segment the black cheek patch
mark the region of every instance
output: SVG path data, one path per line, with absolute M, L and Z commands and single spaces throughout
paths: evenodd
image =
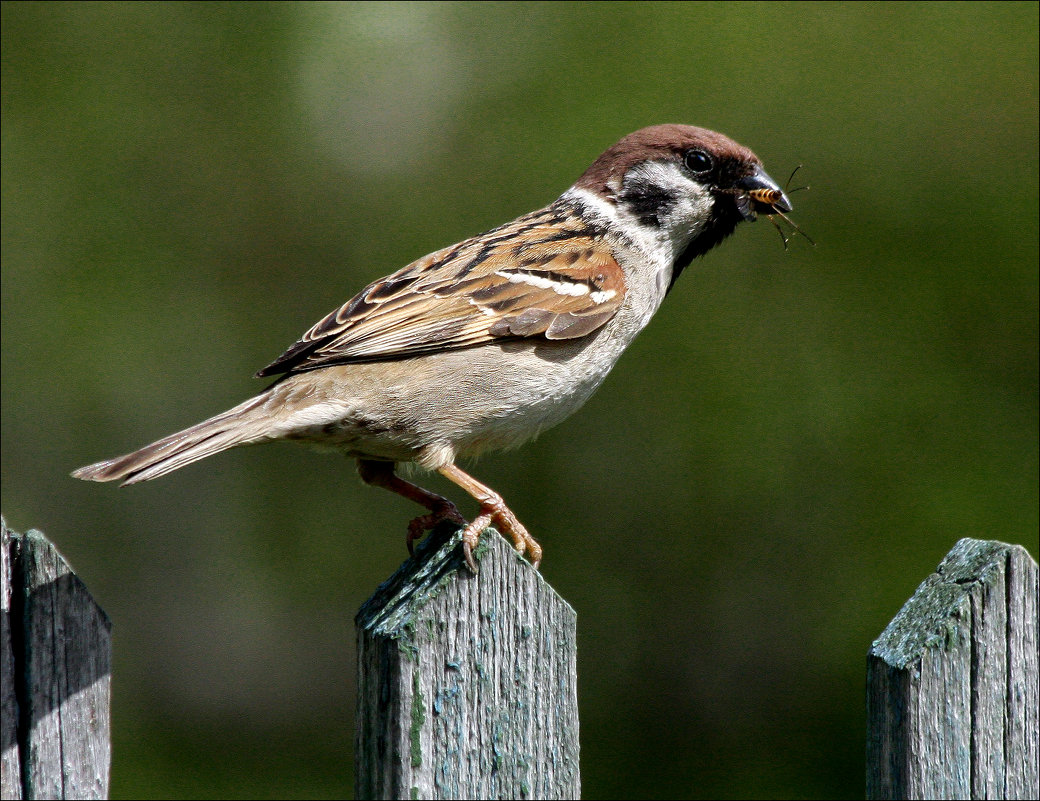
M 642 224 L 660 228 L 664 217 L 668 216 L 678 199 L 677 192 L 646 182 L 638 181 L 627 187 L 619 197 L 619 201 L 628 206 Z

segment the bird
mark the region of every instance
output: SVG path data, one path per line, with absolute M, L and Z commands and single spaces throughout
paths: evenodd
M 408 524 L 407 548 L 443 520 L 459 525 L 465 565 L 477 573 L 473 552 L 483 531 L 493 523 L 537 569 L 544 551 L 497 492 L 458 467 L 458 459 L 514 447 L 570 416 L 588 400 L 694 259 L 713 249 L 743 221 L 754 221 L 758 214 L 785 218 L 792 204 L 752 151 L 720 133 L 691 125 L 662 123 L 627 134 L 601 154 L 570 188 L 548 205 L 481 234 L 436 251 L 371 284 L 312 326 L 300 339 L 255 376 L 275 379 L 265 390 L 233 408 L 133 452 L 74 470 L 75 478 L 128 485 L 150 480 L 232 447 L 274 441 L 294 441 L 356 457 L 361 480 L 412 500 L 428 510 Z M 453 502 L 397 475 L 397 465 L 409 463 L 441 474 L 478 501 L 479 513 L 468 522 Z

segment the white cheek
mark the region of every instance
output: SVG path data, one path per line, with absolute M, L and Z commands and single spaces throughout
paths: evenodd
M 633 168 L 625 178 L 625 183 L 640 183 L 653 185 L 672 195 L 676 200 L 661 218 L 659 227 L 641 226 L 654 235 L 661 247 L 670 248 L 674 260 L 703 228 L 710 215 L 714 199 L 707 187 L 695 181 L 677 164 L 670 162 L 648 162 Z
M 683 249 L 703 228 L 711 213 L 714 200 L 710 193 L 699 187 L 697 192 L 682 195 L 679 201 L 675 204 L 662 222 L 664 228 L 670 231 L 674 239 L 681 239 Z
M 714 199 L 706 187 L 692 180 L 679 165 L 669 162 L 648 162 L 631 169 L 624 182 L 639 182 L 652 184 L 671 194 L 676 200 L 657 226 L 647 225 L 629 208 L 622 204 L 611 203 L 587 190 L 571 188 L 566 194 L 622 232 L 632 245 L 660 269 L 668 272 L 663 281 L 667 287 L 673 262 L 701 230 L 710 215 Z

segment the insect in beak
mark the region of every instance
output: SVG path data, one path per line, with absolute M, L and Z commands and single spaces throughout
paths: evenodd
M 787 216 L 782 208 L 777 208 L 777 201 L 781 198 L 785 198 L 787 194 L 804 190 L 809 190 L 811 186 L 805 185 L 792 189 L 788 188 L 796 173 L 804 166 L 800 164 L 792 171 L 787 181 L 783 192 L 777 189 L 753 189 L 748 192 L 749 197 L 753 200 L 772 206 L 772 213 L 765 213 L 767 217 L 777 230 L 781 237 L 786 252 L 790 239 L 775 218 L 779 217 L 791 226 L 792 230 L 806 239 L 812 246 L 816 245 L 815 241 Z
M 747 191 L 748 196 L 752 200 L 775 208 L 785 194 L 780 189 L 774 188 L 756 188 Z

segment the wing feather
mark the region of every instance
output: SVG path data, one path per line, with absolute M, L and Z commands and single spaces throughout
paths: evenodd
M 263 376 L 303 371 L 340 363 L 386 360 L 473 346 L 500 339 L 541 336 L 547 339 L 570 339 L 588 335 L 606 323 L 620 309 L 626 290 L 624 275 L 600 232 L 568 208 L 558 203 L 485 234 L 435 252 L 374 283 L 314 325 L 304 336 L 258 375 Z

